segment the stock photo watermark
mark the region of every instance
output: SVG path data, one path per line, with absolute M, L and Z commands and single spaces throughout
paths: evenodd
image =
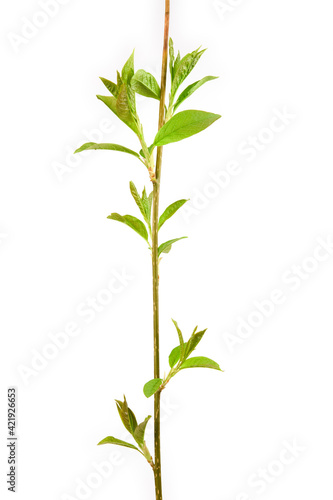
M 71 493 L 64 493 L 60 495 L 61 500 L 85 500 L 90 498 L 96 490 L 100 489 L 115 472 L 120 467 L 126 463 L 126 455 L 120 451 L 111 451 L 107 458 L 99 462 L 92 462 L 90 470 L 87 474 L 75 479 L 73 488 Z M 174 413 L 179 407 L 177 403 L 171 401 L 169 397 L 166 396 L 161 399 L 161 423 L 166 422 Z M 117 434 L 121 440 L 130 441 L 131 435 L 122 429 Z M 147 425 L 146 435 L 153 436 L 153 425 L 151 421 Z
M 333 257 L 333 236 L 329 235 L 325 238 L 317 236 L 316 243 L 311 255 L 306 256 L 299 264 L 294 264 L 284 271 L 281 276 L 281 281 L 283 286 L 275 287 L 271 291 L 264 299 L 255 300 L 251 309 L 245 315 L 237 317 L 236 322 L 236 326 L 232 331 L 222 333 L 223 340 L 230 353 L 234 353 L 237 348 L 251 338 L 257 329 L 261 328 L 265 321 L 272 317 L 276 313 L 280 306 L 284 304 L 290 296 L 299 290 L 311 277 L 316 272 L 321 269 L 321 265 Z
M 8 234 L 3 232 L 0 232 L 0 247 L 2 246 L 7 239 L 8 238 Z
M 305 446 L 298 443 L 297 439 L 283 441 L 282 446 L 278 455 L 267 463 L 260 467 L 247 478 L 246 485 L 246 491 L 239 492 L 233 500 L 251 500 L 263 494 L 279 479 L 285 474 L 288 468 L 292 465 L 305 453 L 307 449 Z
M 88 151 L 83 155 L 75 155 L 74 152 L 83 142 L 94 142 L 98 143 L 103 142 L 104 136 L 113 132 L 117 129 L 111 120 L 107 118 L 103 118 L 99 123 L 97 128 L 87 129 L 83 129 L 80 140 L 75 144 L 69 144 L 65 147 L 65 151 L 63 159 L 59 161 L 52 161 L 51 167 L 56 177 L 60 183 L 63 183 L 66 178 L 82 165 L 84 159 L 90 155 L 93 151 Z
M 56 359 L 71 344 L 73 339 L 79 337 L 82 333 L 86 325 L 90 325 L 96 318 L 108 308 L 113 301 L 115 297 L 123 292 L 134 278 L 133 276 L 128 274 L 126 270 L 119 272 L 113 269 L 112 275 L 105 287 L 101 288 L 96 294 L 89 296 L 77 305 L 72 319 L 66 322 L 61 330 L 54 332 L 50 331 L 47 335 L 47 341 L 39 349 L 33 348 L 30 354 L 30 361 L 26 364 L 18 364 L 17 370 L 23 383 L 27 386 Z
M 12 31 L 7 34 L 8 40 L 14 52 L 18 53 L 31 42 L 31 40 L 35 39 L 49 23 L 53 19 L 58 15 L 62 7 L 70 3 L 71 0 L 39 0 L 38 6 L 32 15 L 28 17 L 20 17 L 20 25 L 18 31 Z
M 214 9 L 221 21 L 223 21 L 231 14 L 229 13 L 234 13 L 236 9 L 245 3 L 245 0 L 214 0 L 213 5 Z
M 251 135 L 239 143 L 237 150 L 238 155 L 232 160 L 227 163 L 225 167 L 220 170 L 207 172 L 211 180 L 201 188 L 193 188 L 189 202 L 182 208 L 182 215 L 185 222 L 188 223 L 192 217 L 200 214 L 215 199 L 232 183 L 234 179 L 241 175 L 246 169 L 244 163 L 253 163 L 260 154 L 276 140 L 278 135 L 284 132 L 296 118 L 295 114 L 287 109 L 287 105 L 279 108 L 273 108 L 272 115 L 267 124 L 258 131 L 255 135 Z

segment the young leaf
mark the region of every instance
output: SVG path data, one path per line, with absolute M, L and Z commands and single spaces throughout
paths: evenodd
M 194 332 L 189 340 L 189 341 L 184 344 L 184 360 L 192 353 L 202 338 L 206 330 L 196 333 Z M 181 354 L 181 345 L 179 345 L 172 350 L 169 356 L 169 364 L 171 368 L 180 360 Z
M 137 422 L 136 418 L 133 412 L 129 407 L 128 409 L 128 413 L 130 425 L 131 431 L 131 432 L 134 436 L 134 433 L 138 425 Z
M 145 186 L 142 192 L 141 201 L 145 211 L 145 213 L 147 212 L 148 204 L 148 198 L 146 193 L 146 189 Z
M 144 439 L 146 427 L 149 420 L 150 420 L 151 416 L 149 415 L 143 422 L 138 425 L 134 433 L 134 437 L 135 441 L 140 445 L 138 446 L 143 447 L 144 443 Z
M 160 245 L 158 249 L 158 255 L 160 255 L 162 253 L 169 253 L 172 247 L 172 244 L 182 239 L 188 238 L 186 237 L 180 237 L 182 238 L 178 238 L 171 240 L 170 240 Z
M 128 101 L 130 108 L 131 112 L 135 117 L 136 115 L 136 98 L 135 93 L 131 86 L 129 84 L 126 88 L 127 92 Z
M 172 319 L 172 321 L 174 324 L 176 328 L 179 339 L 180 349 L 180 359 L 183 359 L 184 351 L 185 353 L 185 348 L 183 336 L 181 331 L 176 321 Z
M 147 224 L 149 224 L 149 223 L 144 205 L 143 206 L 143 201 L 140 196 L 133 182 L 131 180 L 130 185 L 130 190 L 133 197 L 137 205 Z
M 151 212 L 151 210 L 153 199 L 154 194 L 153 191 L 149 194 L 148 199 L 148 201 L 150 209 L 150 214 Z
M 180 346 L 176 346 L 171 352 L 169 356 L 169 364 L 170 368 L 174 367 L 177 362 L 179 361 L 180 357 Z
M 222 371 L 218 364 L 214 361 L 208 358 L 204 357 L 192 357 L 194 358 L 189 358 L 183 362 L 180 368 L 180 369 L 191 368 L 199 367 L 215 369 L 221 371 Z
M 117 97 L 118 95 L 118 90 L 117 85 L 110 81 L 102 77 L 100 77 L 101 80 L 105 86 L 114 97 Z
M 186 343 L 185 352 L 185 359 L 192 353 L 201 340 L 207 329 L 204 330 L 199 332 L 194 331 L 188 342 Z
M 190 53 L 185 56 L 179 61 L 178 66 L 176 70 L 174 70 L 174 76 L 171 88 L 171 95 L 174 97 L 179 87 L 191 72 L 199 60 L 206 49 L 201 51 L 198 49 Z
M 159 388 L 163 382 L 163 380 L 159 378 L 155 378 L 151 380 L 144 385 L 143 391 L 146 397 L 148 398 L 154 394 Z
M 117 88 L 119 89 L 122 84 L 124 83 L 118 70 L 117 73 Z
M 178 53 L 174 63 L 173 72 L 173 80 L 174 78 L 176 73 L 177 73 L 181 60 L 180 52 L 178 50 Z
M 79 148 L 73 153 L 79 153 L 83 151 L 90 150 L 109 150 L 118 151 L 130 154 L 140 159 L 140 158 L 139 154 L 130 149 L 127 148 L 118 144 L 104 143 L 96 144 L 98 143 L 89 142 L 91 143 L 86 143 Z
M 118 400 L 116 400 L 117 409 L 120 417 L 126 429 L 133 435 L 135 430 L 137 426 L 137 423 L 136 418 L 132 410 L 128 407 L 127 402 L 125 396 L 124 397 L 124 402 L 122 402 Z
M 172 81 L 173 77 L 173 73 L 174 59 L 175 59 L 174 54 L 174 46 L 172 38 L 170 36 L 169 41 L 169 66 L 171 78 Z
M 159 100 L 160 100 L 160 88 L 158 83 L 153 75 L 143 70 L 138 70 L 135 74 L 131 81 L 131 86 L 134 91 L 141 95 Z
M 121 216 L 121 215 L 116 213 L 112 213 L 111 215 L 106 218 L 114 220 L 124 223 L 135 231 L 141 236 L 148 242 L 148 235 L 147 230 L 143 222 L 138 219 L 137 218 L 130 215 Z
M 176 103 L 174 106 L 174 111 L 189 97 L 199 88 L 205 83 L 212 80 L 219 78 L 217 77 L 212 76 L 208 76 L 190 85 L 182 92 L 178 98 Z
M 155 146 L 162 146 L 171 143 L 177 142 L 192 136 L 204 130 L 222 116 L 215 114 L 202 111 L 192 110 L 186 110 L 188 111 L 183 111 L 173 116 L 158 132 L 155 138 L 154 143 Z
M 127 84 L 130 84 L 131 80 L 134 75 L 134 49 L 131 55 L 125 64 L 122 70 L 122 81 Z
M 130 432 L 131 432 L 131 430 L 129 422 L 128 413 L 123 411 L 123 402 L 119 401 L 120 400 L 115 400 L 116 402 L 117 410 L 119 414 L 121 420 L 125 428 Z
M 125 113 L 120 113 L 117 104 L 119 97 L 119 94 L 117 100 L 115 97 L 111 96 L 105 96 L 97 95 L 97 98 L 106 104 L 113 113 L 137 134 L 138 134 L 138 131 L 137 126 L 131 115 L 127 111 L 126 115 Z M 127 110 L 130 110 L 129 109 L 128 104 L 127 106 Z
M 152 144 L 152 145 L 148 147 L 148 151 L 150 155 L 155 147 L 154 144 Z M 143 150 L 141 149 L 139 153 L 144 159 L 145 157 Z
M 146 215 L 148 223 L 149 227 L 150 226 L 151 220 L 151 212 L 153 196 L 153 192 L 150 193 L 148 197 L 147 196 L 145 189 L 144 188 L 142 195 L 142 202 Z
M 178 211 L 178 209 L 182 207 L 188 200 L 183 199 L 175 202 L 167 207 L 167 208 L 160 217 L 159 219 L 159 223 L 158 228 L 160 229 L 165 222 L 173 215 Z
M 120 88 L 118 97 L 117 98 L 116 107 L 118 115 L 126 124 L 134 122 L 132 114 L 132 110 L 130 106 L 129 97 L 127 90 L 127 87 L 124 83 Z
M 121 440 L 115 438 L 111 436 L 109 436 L 107 437 L 98 443 L 98 445 L 109 444 L 113 444 L 130 448 L 140 451 L 137 447 L 131 444 Z

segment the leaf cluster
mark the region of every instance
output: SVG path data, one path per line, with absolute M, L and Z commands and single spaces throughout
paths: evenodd
M 170 55 L 170 65 L 169 65 L 171 85 L 169 97 L 169 103 L 165 113 L 165 123 L 157 133 L 149 148 L 145 139 L 143 128 L 137 111 L 136 98 L 137 94 L 160 101 L 161 91 L 158 83 L 152 74 L 142 69 L 135 72 L 134 63 L 134 50 L 126 62 L 121 72 L 117 71 L 116 83 L 101 77 L 102 82 L 111 95 L 97 95 L 97 98 L 103 102 L 118 118 L 134 132 L 141 144 L 141 150 L 137 152 L 122 145 L 111 143 L 86 143 L 76 150 L 75 153 L 94 149 L 118 151 L 132 155 L 145 165 L 148 170 L 151 181 L 155 182 L 154 152 L 156 148 L 188 138 L 204 130 L 218 119 L 220 115 L 203 111 L 193 110 L 184 111 L 174 114 L 180 105 L 205 83 L 218 77 L 207 76 L 185 88 L 176 101 L 176 96 L 180 87 L 196 65 L 205 51 L 197 49 L 181 58 L 179 51 L 175 59 L 173 42 L 170 37 L 169 51 Z
M 151 454 L 150 454 L 145 441 L 145 433 L 147 425 L 152 415 L 147 416 L 144 421 L 139 424 L 138 425 L 136 417 L 132 410 L 128 406 L 125 395 L 124 397 L 124 401 L 116 400 L 117 409 L 122 422 L 127 431 L 132 435 L 138 446 L 132 444 L 122 440 L 115 438 L 112 436 L 108 436 L 99 442 L 98 445 L 109 444 L 113 444 L 130 448 L 137 450 L 146 458 L 149 463 L 153 466 L 153 460 Z
M 141 220 L 134 216 L 130 215 L 121 215 L 117 213 L 113 213 L 108 216 L 108 218 L 125 224 L 132 229 L 144 239 L 148 244 L 149 249 L 151 249 L 151 243 L 152 229 L 151 224 L 153 192 L 151 192 L 148 196 L 144 187 L 141 197 L 134 183 L 131 180 L 130 185 L 130 190 L 134 200 L 141 213 L 143 220 Z M 188 200 L 183 199 L 175 202 L 168 206 L 159 218 L 158 231 L 163 226 L 165 222 L 173 216 Z M 158 252 L 159 257 L 163 253 L 169 253 L 174 243 L 187 237 L 180 237 L 165 242 L 159 245 Z
M 218 363 L 209 358 L 201 356 L 197 357 L 189 357 L 202 339 L 207 329 L 197 332 L 198 327 L 195 327 L 188 341 L 184 342 L 183 334 L 175 320 L 172 320 L 177 331 L 179 343 L 171 352 L 169 356 L 169 365 L 171 369 L 168 375 L 163 379 L 155 378 L 147 382 L 144 386 L 143 391 L 146 397 L 148 398 L 157 392 L 163 390 L 168 382 L 181 370 L 189 368 L 209 368 L 222 371 Z

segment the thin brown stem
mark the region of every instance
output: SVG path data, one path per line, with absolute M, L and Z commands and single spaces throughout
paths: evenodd
M 158 232 L 159 202 L 161 171 L 163 148 L 159 147 L 157 150 L 155 177 L 153 185 L 153 203 L 152 226 L 152 263 L 153 285 L 153 317 L 154 339 L 154 378 L 160 378 L 159 333 L 159 271 L 158 266 L 159 262 L 158 249 Z M 155 458 L 154 472 L 156 500 L 162 500 L 161 460 L 160 429 L 160 391 L 154 394 L 154 436 Z M 165 16 L 164 39 L 162 61 L 161 88 L 161 94 L 159 112 L 159 121 L 158 126 L 159 130 L 163 126 L 165 119 L 165 104 L 166 84 L 168 55 L 169 33 L 170 0 L 165 0 Z

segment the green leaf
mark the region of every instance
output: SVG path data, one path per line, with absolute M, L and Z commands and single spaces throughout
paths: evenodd
M 181 331 L 176 321 L 172 319 L 172 321 L 174 324 L 176 328 L 179 340 L 180 346 L 180 359 L 183 359 L 183 357 L 185 350 L 185 346 L 183 336 Z
M 79 153 L 83 151 L 90 150 L 110 150 L 122 152 L 130 154 L 140 159 L 140 158 L 139 154 L 130 149 L 127 148 L 118 144 L 104 143 L 96 144 L 98 143 L 89 142 L 91 143 L 86 143 L 76 150 L 75 153 Z
M 178 209 L 182 207 L 188 200 L 183 199 L 178 201 L 177 201 L 168 206 L 167 208 L 160 217 L 159 220 L 159 230 L 165 222 L 173 215 L 178 211 Z
M 117 85 L 110 81 L 102 77 L 100 77 L 101 80 L 105 86 L 114 97 L 117 97 L 118 95 L 118 90 Z
M 148 398 L 154 394 L 159 388 L 163 382 L 163 380 L 159 378 L 155 378 L 151 380 L 144 385 L 143 391 L 146 397 Z
M 122 402 L 118 400 L 116 400 L 117 409 L 120 417 L 126 429 L 133 435 L 135 430 L 137 426 L 137 423 L 136 418 L 132 410 L 128 407 L 127 402 L 125 396 L 124 397 L 124 402 Z
M 215 369 L 221 371 L 222 371 L 219 366 L 216 362 L 208 358 L 204 357 L 192 357 L 194 358 L 189 358 L 183 362 L 180 368 L 181 369 L 190 368 L 194 368 L 198 367 Z
M 138 70 L 135 74 L 131 81 L 131 86 L 133 90 L 137 93 L 146 97 L 154 98 L 155 99 L 160 100 L 160 88 L 154 76 L 151 74 L 143 70 Z
M 125 412 L 123 409 L 123 402 L 119 401 L 120 400 L 115 400 L 116 402 L 117 409 L 121 420 L 125 428 L 131 433 L 131 429 L 129 421 L 128 412 Z
M 135 431 L 138 425 L 137 422 L 135 415 L 131 409 L 128 406 L 125 395 L 124 398 L 124 402 L 122 402 L 118 400 L 116 400 L 117 409 L 121 419 L 126 429 L 134 436 Z
M 134 116 L 136 116 L 136 98 L 135 93 L 131 86 L 127 86 L 127 91 L 128 101 L 130 108 L 131 111 Z
M 120 86 L 125 82 L 123 82 L 120 74 L 118 70 L 117 72 L 117 87 L 119 90 Z
M 98 445 L 109 444 L 113 444 L 130 448 L 140 451 L 137 447 L 131 444 L 121 440 L 115 438 L 111 436 L 109 436 L 107 437 L 98 443 Z
M 179 361 L 180 357 L 181 350 L 181 346 L 176 346 L 171 352 L 169 356 L 169 364 L 170 368 L 174 367 L 177 362 Z
M 130 408 L 128 408 L 128 412 L 130 425 L 133 436 L 134 434 L 134 433 L 137 427 L 137 421 L 135 416 L 133 412 Z
M 154 195 L 153 191 L 149 194 L 148 198 L 148 202 L 149 210 L 150 216 L 151 214 L 151 210 L 153 201 L 153 197 Z
M 177 238 L 166 242 L 161 244 L 158 249 L 158 255 L 160 256 L 161 253 L 169 253 L 172 247 L 172 244 L 180 240 L 187 238 L 188 237 L 180 237 L 182 238 Z
M 183 111 L 173 116 L 158 132 L 155 138 L 154 143 L 155 146 L 162 146 L 171 143 L 177 142 L 192 136 L 204 130 L 222 116 L 215 114 L 202 111 L 192 110 L 186 110 L 188 111 Z
M 146 191 L 144 188 L 142 195 L 141 201 L 145 211 L 147 221 L 149 226 L 150 226 L 151 222 L 151 212 L 153 196 L 153 192 L 150 193 L 148 197 L 147 196 Z
M 178 50 L 178 53 L 174 63 L 173 72 L 173 80 L 174 78 L 176 73 L 177 73 L 181 60 L 180 52 Z
M 155 147 L 155 146 L 153 143 L 152 145 L 148 147 L 149 154 L 153 153 L 152 152 Z M 145 157 L 143 150 L 141 149 L 139 153 L 144 159 Z
M 184 360 L 192 353 L 202 338 L 206 330 L 196 333 L 194 332 L 189 340 L 189 341 L 184 344 Z M 169 364 L 171 368 L 180 360 L 181 356 L 181 345 L 174 347 L 169 356 Z
M 113 113 L 137 134 L 138 132 L 137 126 L 130 112 L 129 108 L 127 95 L 124 94 L 124 87 L 120 87 L 122 88 L 122 98 L 119 93 L 117 100 L 114 96 L 105 96 L 97 95 L 97 98 L 106 104 Z M 127 101 L 126 110 L 122 109 L 122 105 Z M 120 98 L 119 104 L 117 107 L 118 100 Z
M 147 216 L 148 202 L 148 198 L 146 193 L 146 189 L 145 186 L 142 192 L 141 201 L 141 202 L 143 206 L 145 213 Z
M 212 76 L 208 76 L 190 85 L 182 92 L 178 98 L 176 103 L 174 106 L 174 111 L 189 97 L 198 89 L 205 83 L 212 80 L 219 78 L 217 77 Z
M 127 87 L 124 83 L 120 88 L 118 97 L 117 98 L 116 107 L 118 115 L 126 124 L 134 122 L 130 105 L 129 98 L 127 90 Z
M 147 230 L 143 222 L 136 218 L 136 217 L 129 215 L 121 216 L 120 214 L 116 213 L 112 213 L 111 215 L 106 218 L 114 220 L 121 222 L 125 224 L 134 230 L 148 242 L 148 235 Z
M 196 333 L 196 329 L 193 333 L 189 340 L 186 344 L 185 351 L 185 359 L 193 352 L 201 340 L 207 329 L 204 330 Z
M 122 70 L 122 81 L 127 84 L 129 84 L 130 83 L 132 78 L 134 75 L 134 49 L 131 55 L 125 64 Z
M 198 49 L 188 54 L 181 59 L 178 64 L 176 70 L 174 70 L 174 76 L 171 88 L 171 93 L 172 97 L 174 97 L 179 87 L 191 72 L 199 60 L 206 49 L 202 50 Z
M 146 211 L 144 207 L 143 202 L 138 192 L 136 187 L 132 181 L 130 181 L 130 190 L 133 197 L 138 207 L 146 222 L 149 223 L 147 217 Z
M 150 420 L 151 416 L 149 415 L 143 422 L 138 425 L 134 433 L 134 437 L 135 441 L 139 444 L 140 447 L 143 447 L 144 443 L 144 439 L 146 427 L 149 420 Z
M 175 57 L 174 56 L 174 46 L 172 38 L 170 36 L 169 41 L 169 66 L 171 78 L 171 81 L 173 78 L 173 69 Z

